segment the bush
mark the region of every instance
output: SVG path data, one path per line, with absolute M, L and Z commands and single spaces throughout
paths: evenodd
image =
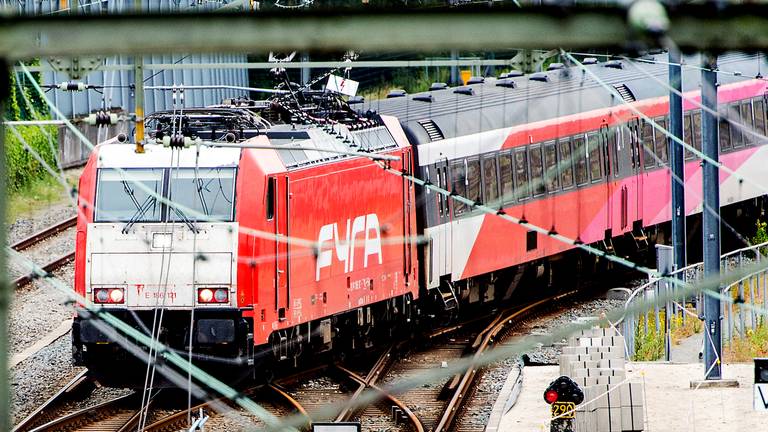
M 635 332 L 635 354 L 633 360 L 638 361 L 651 361 L 661 359 L 665 354 L 664 329 L 663 331 L 664 321 L 664 312 L 659 312 L 659 318 L 662 329 L 656 329 L 654 311 L 640 316 L 638 322 Z M 648 324 L 648 332 L 644 334 L 645 320 Z
M 23 145 L 10 128 L 6 128 L 4 145 L 7 180 L 7 189 L 10 194 L 19 193 L 34 182 L 48 176 L 45 169 Z M 24 126 L 15 128 L 30 147 L 51 167 L 56 167 L 57 129 L 53 126 L 46 126 L 45 131 L 50 135 L 50 140 L 39 126 Z M 26 90 L 24 95 L 20 94 L 13 75 L 11 75 L 11 94 L 6 110 L 5 117 L 11 120 L 28 120 L 47 117 L 47 113 L 39 104 L 39 98 L 32 97 L 31 92 Z M 34 113 L 26 105 L 24 96 L 31 101 L 34 107 Z M 22 105 L 27 109 L 21 110 Z

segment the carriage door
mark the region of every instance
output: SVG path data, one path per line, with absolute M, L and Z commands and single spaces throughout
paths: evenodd
M 632 172 L 629 184 L 629 192 L 631 199 L 629 203 L 629 220 L 628 222 L 631 228 L 634 221 L 642 219 L 642 177 L 643 171 L 641 155 L 643 150 L 641 131 L 641 124 L 639 118 L 635 118 L 629 121 L 630 141 L 630 146 L 631 165 Z
M 606 180 L 605 191 L 605 200 L 607 207 L 605 225 L 605 229 L 612 228 L 614 207 L 613 188 L 613 174 L 611 170 L 613 153 L 615 146 L 616 133 L 614 129 L 610 129 L 605 123 L 600 128 L 601 145 L 602 149 L 603 174 Z
M 288 178 L 285 174 L 269 178 L 272 198 L 272 203 L 274 214 L 274 228 L 275 240 L 274 244 L 275 262 L 275 272 L 274 276 L 275 286 L 275 308 L 278 314 L 279 321 L 284 321 L 287 317 L 287 310 L 290 306 L 289 254 L 288 245 L 285 240 L 290 236 L 289 229 L 289 208 L 288 197 L 290 192 Z
M 411 222 L 413 186 L 413 182 L 403 176 L 402 190 L 403 196 L 403 235 L 404 239 L 403 244 L 404 248 L 403 265 L 404 263 L 403 275 L 406 285 L 410 282 L 410 274 L 412 267 L 412 232 L 413 228 Z M 412 162 L 410 149 L 403 152 L 402 156 L 403 166 L 403 173 L 406 175 L 412 175 Z
M 437 206 L 437 225 L 434 229 L 436 234 L 433 238 L 434 252 L 437 272 L 429 285 L 430 287 L 439 285 L 440 276 L 451 273 L 451 253 L 452 235 L 451 212 L 452 205 L 450 198 L 442 194 L 436 194 Z M 451 191 L 448 175 L 448 161 L 446 157 L 434 163 L 436 174 L 435 182 L 441 189 Z

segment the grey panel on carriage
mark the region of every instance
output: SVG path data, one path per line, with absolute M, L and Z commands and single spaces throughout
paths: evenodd
M 496 86 L 496 79 L 486 79 L 484 83 L 471 85 L 474 95 L 458 94 L 450 89 L 432 92 L 433 102 L 414 100 L 412 95 L 398 98 L 369 101 L 361 108 L 362 112 L 369 110 L 398 117 L 412 141 L 417 144 L 432 142 L 432 138 L 419 121 L 432 120 L 439 128 L 446 139 L 504 127 L 508 127 L 570 115 L 597 109 L 623 105 L 624 101 L 616 98 L 577 66 L 546 72 L 549 82 L 531 81 L 528 75 L 513 78 L 516 88 Z M 603 62 L 587 67 L 609 86 L 625 85 L 638 101 L 649 98 L 669 96 L 666 86 L 668 69 L 666 54 L 645 57 L 662 63 L 655 64 L 636 62 L 632 64 L 622 60 L 624 69 L 605 68 Z M 734 53 L 719 56 L 719 69 L 726 71 L 739 71 L 743 76 L 720 74 L 717 82 L 724 84 L 746 80 L 755 76 L 768 65 L 764 59 L 753 55 Z M 699 90 L 701 71 L 695 68 L 683 68 L 683 91 Z M 689 65 L 700 65 L 699 56 L 686 57 L 685 63 Z M 659 81 L 649 78 L 646 73 L 653 74 Z
M 393 137 L 386 127 L 378 126 L 357 131 L 349 131 L 345 126 L 337 125 L 333 134 L 316 126 L 296 126 L 304 128 L 303 130 L 294 130 L 292 125 L 277 125 L 267 135 L 270 139 L 270 143 L 279 147 L 277 153 L 288 169 L 304 167 L 351 157 L 337 152 L 378 152 L 396 148 L 397 144 Z M 323 150 L 332 150 L 336 152 L 329 152 Z

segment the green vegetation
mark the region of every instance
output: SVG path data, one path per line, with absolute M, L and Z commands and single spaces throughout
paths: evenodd
M 8 126 L 5 130 L 4 143 L 7 186 L 9 197 L 9 208 L 8 215 L 11 219 L 35 207 L 36 202 L 61 198 L 60 187 L 56 191 L 52 187 L 54 181 L 39 161 L 24 146 L 23 141 L 50 166 L 56 167 L 57 129 L 51 126 L 41 128 L 37 126 L 16 126 L 15 130 L 21 138 Z M 16 77 L 11 75 L 11 93 L 4 117 L 10 120 L 30 120 L 47 118 L 48 112 L 42 100 L 27 89 L 20 89 L 16 82 Z
M 639 317 L 637 327 L 635 333 L 635 354 L 633 360 L 638 361 L 650 361 L 657 360 L 663 357 L 665 353 L 664 336 L 664 332 L 663 328 L 664 322 L 664 311 L 659 313 L 659 317 L 661 328 L 657 332 L 655 321 L 654 312 L 645 313 Z M 646 321 L 647 323 L 647 332 L 644 331 Z
M 758 218 L 756 222 L 756 231 L 755 235 L 751 239 L 751 244 L 755 245 L 763 243 L 768 242 L 768 223 L 762 221 Z M 768 252 L 768 248 L 764 247 L 760 248 L 760 255 L 766 255 L 766 252 Z
M 664 357 L 665 353 L 665 331 L 664 327 L 665 319 L 665 314 L 664 310 L 660 310 L 658 316 L 661 329 L 656 329 L 656 320 L 652 311 L 640 316 L 637 327 L 635 331 L 635 361 L 649 361 L 658 360 Z M 675 345 L 679 344 L 684 339 L 702 331 L 703 327 L 702 323 L 699 319 L 691 317 L 687 317 L 683 323 L 682 314 L 677 314 L 670 319 L 670 330 L 672 342 Z M 645 322 L 648 321 L 648 330 L 645 334 Z
M 747 329 L 745 337 L 741 338 L 734 338 L 733 343 L 729 345 L 726 343 L 723 356 L 726 362 L 749 362 L 756 357 L 768 357 L 768 325 L 766 325 L 765 319 L 762 319 L 756 329 Z

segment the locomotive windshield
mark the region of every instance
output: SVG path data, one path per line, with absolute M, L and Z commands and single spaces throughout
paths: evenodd
M 113 169 L 101 169 L 99 173 L 96 204 L 95 221 L 100 222 L 159 222 L 162 216 L 160 204 L 156 198 L 150 194 L 145 189 L 138 186 L 137 182 L 158 194 L 162 193 L 162 185 L 163 169 L 128 169 L 120 171 Z
M 179 209 L 175 209 L 170 212 L 169 219 L 176 222 L 199 221 L 233 221 L 233 202 L 235 172 L 233 168 L 200 168 L 197 173 L 192 169 L 171 169 L 171 191 L 169 197 L 172 201 L 178 203 L 185 208 L 193 209 L 196 213 L 186 214 Z
M 183 168 L 161 169 L 157 168 L 123 169 L 103 168 L 99 170 L 96 203 L 95 222 L 124 222 L 131 226 L 138 222 L 182 222 L 194 229 L 193 222 L 230 221 L 234 220 L 234 202 L 235 168 Z M 173 202 L 178 203 L 178 207 L 164 204 L 157 196 L 162 196 Z M 139 183 L 155 193 L 150 195 Z

